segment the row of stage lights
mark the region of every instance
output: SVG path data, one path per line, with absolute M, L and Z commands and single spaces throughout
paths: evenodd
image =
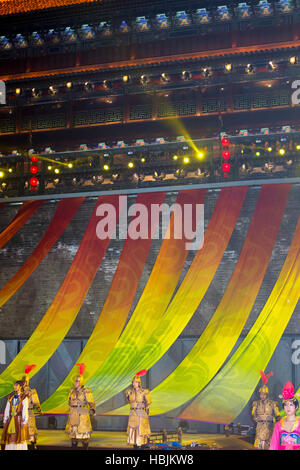
M 119 80 L 108 80 L 106 79 L 101 82 L 95 83 L 88 81 L 84 82 L 84 84 L 80 84 L 81 89 L 87 93 L 95 91 L 95 87 L 108 91 L 112 91 L 116 82 L 121 83 L 124 85 L 128 85 L 134 82 L 143 86 L 151 85 L 149 84 L 158 78 L 156 77 L 152 77 L 147 74 L 143 74 L 138 78 L 134 78 L 127 74 L 126 74 Z M 213 68 L 210 65 L 199 70 L 199 73 L 195 74 L 188 70 L 183 70 L 180 75 L 175 76 L 164 72 L 160 74 L 159 79 L 162 84 L 170 83 L 174 78 L 178 80 L 188 81 L 199 78 L 199 76 L 203 78 L 209 78 L 213 76 L 214 72 Z M 69 81 L 62 86 L 50 85 L 46 91 L 50 95 L 54 96 L 61 90 L 65 89 L 70 91 L 77 85 L 70 81 Z M 253 74 L 258 70 L 256 65 L 249 63 L 243 67 L 244 73 Z M 271 72 L 276 71 L 280 65 L 274 61 L 269 61 L 266 65 L 267 70 Z M 42 89 L 38 90 L 37 88 L 31 88 L 31 96 L 34 98 L 40 98 L 42 95 Z M 226 73 L 230 73 L 234 71 L 234 65 L 228 62 L 224 65 L 223 70 Z M 298 56 L 290 56 L 288 60 L 289 64 L 294 65 L 298 63 Z M 22 93 L 22 89 L 18 86 L 15 90 L 15 95 L 19 97 Z
M 186 147 L 186 152 L 181 155 L 175 154 L 171 156 L 171 159 L 182 167 L 205 161 L 210 151 L 198 149 L 196 153 L 194 150 L 191 155 Z M 287 150 L 283 147 L 273 148 L 275 147 L 270 145 L 263 149 L 252 149 L 248 146 L 240 151 L 240 156 L 251 157 L 260 157 L 268 155 L 273 156 L 286 156 Z M 221 152 L 223 177 L 227 178 L 231 169 L 230 159 L 236 154 L 232 155 L 230 149 L 231 144 L 230 139 L 225 133 L 221 137 Z M 37 156 L 32 154 L 30 157 L 30 165 L 29 169 L 31 174 L 29 181 L 31 190 L 35 191 L 39 184 L 39 175 L 40 171 L 38 163 L 43 160 L 43 156 Z M 46 165 L 47 173 L 53 173 L 57 178 L 61 173 L 62 168 L 70 170 L 76 168 L 76 162 L 61 162 L 52 160 Z M 147 163 L 147 159 L 143 156 L 138 158 L 132 158 L 123 169 L 134 170 L 143 168 Z M 116 168 L 112 161 L 110 153 L 104 154 L 104 162 L 101 168 L 103 172 L 108 174 L 113 175 Z M 6 178 L 8 172 L 13 177 L 14 170 L 11 167 L 4 170 L 0 169 L 0 179 Z M 87 159 L 78 161 L 77 163 L 85 163 L 89 166 L 93 166 Z M 300 144 L 296 144 L 295 149 L 300 153 Z
M 115 33 L 127 34 L 131 32 L 143 33 L 144 32 L 149 32 L 154 29 L 159 30 L 167 30 L 171 27 L 185 27 L 193 25 L 207 25 L 214 21 L 221 22 L 227 22 L 235 19 L 242 20 L 249 19 L 255 15 L 262 17 L 267 17 L 272 15 L 275 11 L 280 14 L 289 14 L 294 10 L 293 0 L 278 0 L 272 3 L 267 0 L 261 0 L 253 7 L 245 2 L 239 3 L 233 8 L 224 5 L 218 6 L 211 10 L 204 8 L 200 8 L 192 12 L 180 11 L 171 17 L 164 13 L 158 14 L 151 20 L 144 16 L 138 17 L 134 21 L 123 20 L 115 29 L 109 21 L 103 21 L 96 25 L 83 24 L 78 28 L 67 27 L 62 31 L 51 29 L 43 33 L 35 31 L 28 36 L 22 34 L 18 34 L 9 40 L 6 36 L 0 36 L 0 49 L 5 50 L 9 50 L 14 47 L 18 49 L 23 49 L 30 46 L 39 47 L 43 46 L 48 43 L 56 45 L 62 42 L 71 43 L 93 40 L 99 35 L 104 38 L 110 38 Z

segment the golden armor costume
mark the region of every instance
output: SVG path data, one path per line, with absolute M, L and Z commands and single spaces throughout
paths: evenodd
M 29 365 L 31 366 L 26 366 L 25 371 L 25 375 L 22 379 L 23 383 L 23 393 L 27 396 L 28 400 L 28 429 L 30 445 L 29 449 L 31 450 L 35 449 L 35 446 L 37 438 L 37 430 L 36 423 L 35 414 L 34 410 L 37 410 L 38 413 L 41 414 L 41 410 L 39 398 L 36 389 L 31 389 L 29 385 L 29 379 L 28 375 L 35 365 Z
M 126 390 L 125 394 L 127 402 L 130 404 L 130 411 L 128 425 L 128 440 L 127 442 L 135 447 L 142 447 L 148 443 L 151 433 L 148 416 L 149 414 L 149 409 L 151 402 L 149 390 L 142 388 L 140 376 L 147 372 L 146 371 L 142 371 L 135 375 L 132 381 L 132 386 Z M 134 388 L 133 384 L 135 380 L 139 383 L 138 388 Z
M 270 373 L 266 376 L 261 370 L 260 372 L 262 377 L 263 385 L 259 390 L 260 395 L 261 399 L 253 402 L 252 411 L 252 415 L 253 419 L 256 423 L 256 434 L 255 438 L 254 447 L 261 449 L 269 449 L 270 443 L 272 437 L 274 425 L 274 417 L 275 420 L 280 418 L 280 414 L 277 402 L 272 400 L 268 398 L 269 391 L 266 385 L 269 378 L 274 373 Z
M 96 408 L 91 391 L 90 389 L 84 387 L 83 384 L 82 376 L 84 369 L 84 364 L 80 364 L 80 374 L 75 381 L 75 387 L 70 390 L 68 401 L 69 405 L 69 415 L 66 427 L 66 432 L 72 440 L 72 447 L 77 448 L 78 440 L 83 440 L 83 449 L 87 449 L 92 430 L 90 415 L 90 413 L 95 414 Z M 76 387 L 76 381 L 80 381 L 80 385 Z
M 28 430 L 28 398 L 21 392 L 22 381 L 15 383 L 15 391 L 8 396 L 7 402 L 4 413 L 2 438 L 1 439 L 1 444 L 5 446 L 5 450 L 27 450 Z

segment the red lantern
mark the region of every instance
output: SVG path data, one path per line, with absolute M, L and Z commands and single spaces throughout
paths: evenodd
M 37 174 L 39 170 L 38 166 L 34 165 L 33 164 L 30 168 L 30 172 L 35 175 L 36 174 Z
M 36 163 L 40 160 L 35 156 L 31 156 L 30 158 L 33 163 Z
M 30 183 L 31 187 L 35 187 L 37 186 L 39 182 L 38 178 L 34 177 L 31 177 L 30 179 Z
M 230 163 L 224 163 L 223 162 L 222 167 L 223 172 L 227 172 L 230 171 L 231 166 Z
M 223 147 L 228 147 L 230 144 L 230 142 L 228 138 L 224 136 L 223 138 L 222 136 L 221 143 Z
M 230 151 L 228 150 L 223 150 L 222 155 L 223 159 L 225 160 L 230 159 Z

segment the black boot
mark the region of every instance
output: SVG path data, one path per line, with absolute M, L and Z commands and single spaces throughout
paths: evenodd
M 31 441 L 28 445 L 28 450 L 36 450 L 36 441 L 32 442 Z
M 89 442 L 83 442 L 82 445 L 82 450 L 88 450 Z
M 71 450 L 78 450 L 78 442 L 72 442 L 71 448 L 73 449 Z

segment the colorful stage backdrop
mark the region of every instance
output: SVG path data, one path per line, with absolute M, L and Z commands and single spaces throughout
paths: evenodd
M 76 363 L 86 363 L 85 382 L 93 391 L 99 414 L 122 416 L 129 413 L 124 405 L 123 392 L 136 372 L 145 368 L 149 371 L 143 382 L 151 387 L 151 416 L 169 413 L 181 420 L 192 420 L 216 423 L 230 423 L 240 415 L 257 387 L 260 377 L 258 370 L 267 368 L 274 352 L 299 305 L 300 284 L 300 257 L 299 186 L 282 183 L 264 185 L 254 188 L 245 186 L 229 187 L 218 190 L 193 189 L 169 193 L 149 192 L 127 198 L 111 195 L 94 198 L 71 198 L 56 201 L 28 201 L 17 207 L 0 203 L 0 320 L 2 324 L 1 341 L 11 353 L 0 359 L 0 398 L 10 393 L 14 381 L 21 378 L 26 364 L 36 364 L 30 375 L 50 384 L 47 366 L 56 362 L 59 353 L 60 383 L 47 389 L 47 396 L 42 397 L 43 412 L 59 415 L 67 412 L 67 396 L 77 371 Z M 196 212 L 196 205 L 204 204 L 204 246 L 197 250 L 188 247 L 188 235 L 182 230 L 182 237 L 178 236 L 176 212 L 170 213 L 167 225 L 171 237 L 162 239 L 162 221 L 152 217 L 151 208 L 165 203 L 169 207 L 175 202 L 183 228 L 185 208 L 191 208 L 193 230 L 201 221 L 201 212 Z M 196 337 L 191 348 L 169 366 L 165 361 L 179 339 L 190 336 Z M 136 223 L 137 232 L 144 232 L 137 219 L 141 213 L 125 212 L 128 205 L 146 211 L 147 235 L 133 240 L 130 223 Z M 36 302 L 28 305 L 24 300 L 34 283 Z M 106 220 L 107 238 L 99 238 L 99 222 Z M 31 248 L 23 253 L 29 232 L 32 227 Z M 159 383 L 149 382 L 159 367 L 161 371 Z M 100 214 L 99 207 L 112 208 L 115 216 L 109 218 L 107 210 Z M 128 236 L 120 236 L 120 228 L 125 219 Z M 94 310 L 89 312 L 89 322 L 83 322 L 90 304 Z M 59 253 L 64 253 L 60 263 L 52 260 Z M 46 283 L 40 273 L 48 272 Z M 26 338 L 13 347 L 14 340 Z M 12 327 L 14 320 L 21 323 Z

